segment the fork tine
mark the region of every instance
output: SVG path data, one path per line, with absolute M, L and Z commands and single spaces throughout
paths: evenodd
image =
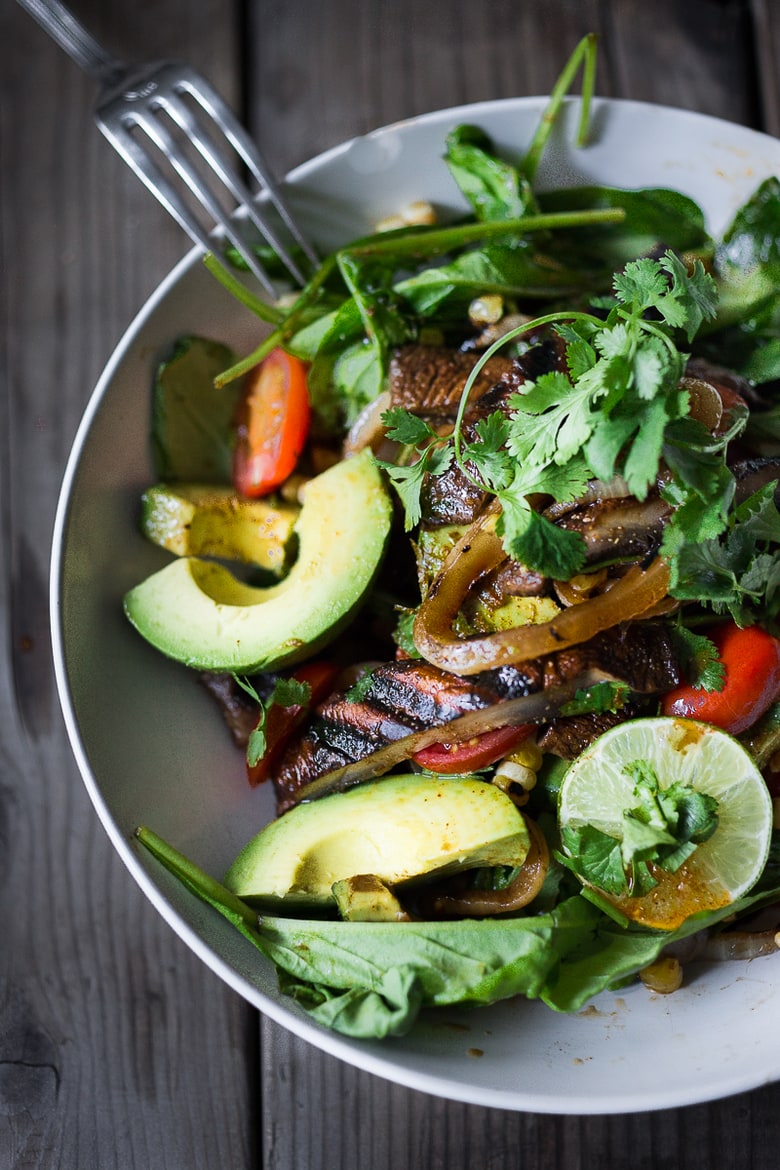
M 301 232 L 284 199 L 274 178 L 267 168 L 252 139 L 219 93 L 204 79 L 199 77 L 195 85 L 188 77 L 180 77 L 176 87 L 185 90 L 211 117 L 220 126 L 231 144 L 246 164 L 259 186 L 265 189 L 291 234 L 314 267 L 318 267 L 320 260 L 308 241 Z
M 243 206 L 251 220 L 260 233 L 273 248 L 295 280 L 304 285 L 307 279 L 279 234 L 261 213 L 256 201 L 246 186 L 221 154 L 214 140 L 205 130 L 186 105 L 178 96 L 165 93 L 159 96 L 159 105 L 176 123 L 212 168 L 237 202 Z
M 247 266 L 273 298 L 277 289 L 257 257 L 235 228 L 237 217 L 221 207 L 208 185 L 159 116 L 162 110 L 176 124 L 225 187 L 242 206 L 258 231 L 270 243 L 297 283 L 306 285 L 306 278 L 246 187 L 208 133 L 181 98 L 187 94 L 220 132 L 218 142 L 224 138 L 234 149 L 267 198 L 274 204 L 285 226 L 315 269 L 320 261 L 293 218 L 253 142 L 227 104 L 204 78 L 187 66 L 173 60 L 133 66 L 108 54 L 59 0 L 19 0 L 30 13 L 76 63 L 102 84 L 95 115 L 100 130 L 176 221 L 202 248 L 212 251 L 212 237 L 175 190 L 153 158 L 134 136 L 134 127 L 146 134 L 241 255 Z
M 98 119 L 99 128 L 124 160 L 162 204 L 166 210 L 193 239 L 209 251 L 213 245 L 208 234 L 181 201 L 175 189 L 164 177 L 145 150 L 127 133 L 118 134 L 114 127 L 102 120 Z
M 208 250 L 213 250 L 213 239 L 201 226 L 165 178 L 148 153 L 133 136 L 131 126 L 138 126 L 168 160 L 192 193 L 215 222 L 221 226 L 227 238 L 235 247 L 248 267 L 271 296 L 277 295 L 273 283 L 253 252 L 246 244 L 189 160 L 182 154 L 170 133 L 154 113 L 142 107 L 137 107 L 123 121 L 125 135 L 114 133 L 112 139 L 116 145 L 131 145 L 130 155 L 123 151 L 147 184 L 186 230 Z

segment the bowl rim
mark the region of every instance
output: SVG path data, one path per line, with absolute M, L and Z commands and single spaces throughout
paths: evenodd
M 116 851 L 147 898 L 184 943 L 235 992 L 281 1026 L 317 1048 L 357 1068 L 407 1088 L 456 1101 L 500 1109 L 560 1115 L 620 1114 L 699 1104 L 743 1092 L 780 1079 L 780 1055 L 776 1069 L 729 1075 L 727 1068 L 718 1083 L 703 1090 L 692 1083 L 690 1093 L 681 1099 L 679 1087 L 658 1090 L 651 1099 L 638 1098 L 632 1090 L 608 1099 L 585 1094 L 561 1096 L 513 1089 L 502 1092 L 407 1068 L 363 1042 L 353 1042 L 313 1022 L 291 1002 L 272 1000 L 235 970 L 174 908 L 137 856 L 136 848 L 117 825 L 94 774 L 77 720 L 69 681 L 62 613 L 65 557 L 74 483 L 95 417 L 106 393 L 134 338 L 159 306 L 198 263 L 202 250 L 196 245 L 182 257 L 156 287 L 123 331 L 89 396 L 74 437 L 61 482 L 51 536 L 49 587 L 49 614 L 55 683 L 68 739 L 91 802 Z M 545 95 L 493 99 L 438 109 L 397 121 L 343 141 L 292 168 L 282 183 L 295 187 L 351 149 L 356 142 L 381 138 L 422 122 L 433 125 L 448 120 L 474 119 L 507 108 L 543 109 L 549 98 Z M 690 120 L 697 126 L 730 127 L 749 137 L 778 145 L 778 140 L 763 132 L 702 113 L 661 104 L 598 96 L 593 103 L 594 110 L 614 108 Z M 568 97 L 567 105 L 580 99 Z

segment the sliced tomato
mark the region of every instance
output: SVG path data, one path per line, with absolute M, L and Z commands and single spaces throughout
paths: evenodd
M 310 689 L 308 704 L 285 707 L 274 703 L 267 709 L 263 728 L 267 747 L 262 758 L 255 764 L 247 763 L 247 775 L 250 785 L 256 786 L 269 778 L 297 730 L 310 710 L 328 696 L 340 668 L 332 664 L 320 661 L 313 661 L 303 665 L 293 672 L 292 677 L 308 685 Z
M 281 348 L 275 348 L 248 376 L 237 414 L 237 430 L 232 473 L 235 489 L 244 496 L 254 498 L 264 496 L 280 485 L 294 470 L 308 435 L 311 411 L 307 383 L 307 365 Z
M 415 753 L 412 759 L 419 765 L 432 772 L 453 774 L 471 772 L 491 765 L 510 753 L 534 730 L 533 725 L 522 725 L 515 727 L 507 727 L 485 732 L 463 743 L 449 744 L 445 742 L 434 744 Z
M 717 647 L 719 657 L 725 668 L 725 683 L 722 691 L 707 691 L 684 684 L 669 692 L 660 703 L 663 715 L 691 718 L 712 724 L 736 735 L 752 725 L 780 695 L 780 641 L 755 625 L 742 629 L 728 621 L 707 634 Z

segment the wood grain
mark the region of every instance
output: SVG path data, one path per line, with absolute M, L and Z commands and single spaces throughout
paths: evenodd
M 774 0 L 751 0 L 750 8 L 756 57 L 755 75 L 760 104 L 760 128 L 775 136 L 780 135 L 780 76 L 778 66 L 780 59 L 780 11 Z
M 4 388 L 0 420 L 0 513 L 2 524 L 0 659 L 0 1004 L 0 1167 L 243 1167 L 256 1163 L 251 1116 L 255 1090 L 256 1045 L 253 1013 L 184 947 L 141 894 L 118 860 L 87 798 L 71 756 L 54 695 L 47 615 L 49 542 L 58 488 L 76 426 L 98 374 L 124 328 L 166 271 L 187 249 L 187 242 L 100 136 L 90 117 L 96 89 L 18 8 L 3 7 L 0 29 L 3 175 L 14 177 L 2 196 L 2 235 Z M 186 2 L 138 6 L 81 5 L 80 14 L 115 49 L 160 55 L 179 53 L 208 62 L 228 92 L 234 88 L 235 30 L 222 4 L 201 5 L 202 16 L 214 25 L 207 43 Z M 215 1096 L 213 1082 L 231 1089 Z

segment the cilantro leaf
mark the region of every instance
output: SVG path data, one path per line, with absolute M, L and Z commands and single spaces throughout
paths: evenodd
M 421 656 L 414 643 L 413 630 L 415 620 L 417 613 L 417 609 L 400 609 L 398 619 L 392 636 L 395 643 L 408 657 L 419 659 Z M 352 699 L 355 688 L 352 688 L 348 694 L 348 698 Z M 371 679 L 368 671 L 362 678 Z
M 624 683 L 605 681 L 597 683 L 586 690 L 578 690 L 573 698 L 561 708 L 560 716 L 568 716 L 591 713 L 615 712 L 623 709 L 630 698 L 630 688 Z
M 680 624 L 672 628 L 672 636 L 683 668 L 683 672 L 689 684 L 695 688 L 710 691 L 721 691 L 725 683 L 725 666 L 719 657 L 717 647 L 710 639 Z
M 251 768 L 256 766 L 265 754 L 267 743 L 264 727 L 265 721 L 265 712 L 261 706 L 261 714 L 257 726 L 251 731 L 247 741 L 246 756 L 247 762 Z
M 282 707 L 303 706 L 307 705 L 311 698 L 311 687 L 307 682 L 291 677 L 283 677 L 278 679 L 266 704 L 268 706 L 272 703 Z
M 640 312 L 652 308 L 659 309 L 664 300 L 669 294 L 669 283 L 659 263 L 649 258 L 642 258 L 629 262 L 621 273 L 616 273 L 613 279 L 613 286 L 617 300 L 626 306 L 636 306 Z
M 395 407 L 387 410 L 381 415 L 381 419 L 387 430 L 387 434 L 389 438 L 404 445 L 417 446 L 429 440 L 437 438 L 436 434 L 428 423 L 424 419 L 401 407 Z
M 780 614 L 780 514 L 774 502 L 775 482 L 762 487 L 730 514 L 725 529 L 718 536 L 697 542 L 677 542 L 672 563 L 670 593 L 682 600 L 697 600 L 709 603 L 716 613 L 729 613 L 739 625 L 749 625 L 759 620 L 769 628 L 775 628 Z
M 595 366 L 581 376 L 575 389 L 564 373 L 555 372 L 541 376 L 523 395 L 512 396 L 509 405 L 516 408 L 511 417 L 507 445 L 510 454 L 521 463 L 532 463 L 538 467 L 551 462 L 564 463 L 580 450 L 591 434 L 593 423 L 591 412 L 593 392 L 586 380 L 599 366 Z M 603 389 L 597 385 L 596 394 L 603 393 Z
M 593 367 L 597 359 L 596 351 L 588 339 L 593 335 L 595 327 L 591 323 L 583 322 L 572 324 L 564 322 L 557 325 L 555 330 L 566 343 L 566 363 L 570 379 L 573 383 L 583 374 Z
M 717 302 L 717 291 L 714 280 L 705 271 L 700 261 L 696 260 L 690 274 L 680 258 L 668 249 L 659 263 L 646 257 L 629 263 L 621 274 L 616 274 L 613 283 L 618 300 L 641 312 L 655 309 L 672 329 L 683 329 L 690 343 L 704 321 L 715 317 Z
M 653 865 L 674 873 L 699 845 L 713 834 L 718 825 L 717 800 L 678 781 L 663 790 L 651 761 L 641 759 L 627 762 L 624 771 L 634 782 L 632 807 L 623 811 L 618 836 L 614 837 L 591 825 L 574 828 L 563 826 L 562 843 L 567 855 L 561 861 L 588 883 L 612 895 L 644 896 L 658 883 L 649 866 Z
M 556 579 L 567 580 L 581 570 L 585 561 L 585 544 L 580 534 L 557 528 L 553 523 L 532 509 L 524 497 L 503 493 L 497 493 L 503 509 L 496 528 L 498 535 L 503 537 L 505 548 L 514 559 Z
M 674 513 L 664 535 L 663 554 L 674 560 L 693 544 L 719 539 L 725 528 L 734 493 L 734 479 L 725 462 L 726 436 L 715 437 L 688 416 L 689 397 L 681 383 L 686 360 L 671 336 L 680 329 L 690 337 L 714 311 L 715 285 L 699 263 L 690 271 L 670 250 L 659 261 L 647 257 L 628 263 L 615 279 L 606 321 L 579 311 L 552 313 L 526 327 L 551 325 L 566 345 L 566 366 L 544 374 L 507 398 L 506 413 L 497 411 L 478 420 L 465 441 L 466 395 L 474 380 L 468 379 L 453 434 L 448 441 L 435 436 L 428 424 L 396 409 L 384 415 L 391 437 L 417 449 L 419 458 L 400 467 L 384 465 L 405 506 L 407 530 L 420 521 L 423 480 L 450 468 L 454 458 L 469 482 L 498 498 L 502 508 L 498 529 L 509 555 L 536 570 L 562 579 L 578 572 L 585 560 L 582 537 L 552 524 L 531 509 L 527 496 L 544 492 L 560 502 L 582 491 L 589 478 L 609 479 L 622 474 L 631 493 L 642 501 L 656 482 L 662 460 L 673 474 L 662 490 Z M 708 578 L 717 585 L 717 603 L 724 603 L 735 591 L 734 574 L 715 549 L 704 550 L 712 562 Z M 684 591 L 684 578 L 695 566 L 676 562 L 671 579 Z M 772 594 L 780 608 L 780 568 L 770 573 Z M 753 593 L 752 575 L 742 583 L 743 593 Z
M 662 261 L 663 266 L 672 278 L 672 291 L 684 312 L 683 326 L 688 342 L 692 340 L 705 321 L 714 319 L 717 313 L 718 293 L 714 279 L 706 272 L 700 260 L 696 259 L 690 273 L 681 259 L 673 251 L 666 251 Z
M 631 888 L 636 875 L 637 864 L 651 862 L 673 873 L 692 854 L 696 846 L 710 837 L 718 826 L 717 800 L 678 781 L 662 790 L 653 765 L 647 760 L 637 759 L 628 763 L 624 770 L 635 782 L 633 794 L 638 804 L 623 813 L 621 852 Z M 642 872 L 642 886 L 646 885 L 645 876 Z
M 620 842 L 590 824 L 576 828 L 562 826 L 561 840 L 565 853 L 555 853 L 556 859 L 586 882 L 612 895 L 619 896 L 627 892 L 627 883 L 620 850 Z
M 404 507 L 405 513 L 405 530 L 410 532 L 421 520 L 421 493 L 427 474 L 441 474 L 449 468 L 453 459 L 452 447 L 440 443 L 437 436 L 422 452 L 417 461 L 407 465 L 399 465 L 377 459 L 378 465 L 386 471 Z
M 247 763 L 252 767 L 256 766 L 266 753 L 267 746 L 266 727 L 269 709 L 274 705 L 286 708 L 297 706 L 307 707 L 311 699 L 311 687 L 307 682 L 284 676 L 277 678 L 268 696 L 264 700 L 249 679 L 233 674 L 234 680 L 258 703 L 258 721 L 248 738 L 246 753 Z
M 462 453 L 463 461 L 476 464 L 484 484 L 496 493 L 507 486 L 514 474 L 514 468 L 507 449 L 507 443 L 509 424 L 505 416 L 498 412 L 494 412 L 479 420 L 475 427 L 475 439 L 464 446 Z

